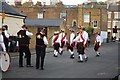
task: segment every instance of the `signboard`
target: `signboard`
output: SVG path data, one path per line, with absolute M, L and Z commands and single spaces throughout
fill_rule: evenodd
M 101 31 L 100 35 L 101 37 L 101 41 L 103 44 L 104 40 L 106 40 L 108 36 L 107 31 Z

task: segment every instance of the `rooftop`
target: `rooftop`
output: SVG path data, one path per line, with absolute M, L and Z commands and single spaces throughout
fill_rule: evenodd
M 13 15 L 26 17 L 27 16 L 23 14 L 16 10 L 15 8 L 4 2 L 1 2 L 0 0 L 0 13 L 2 13 L 2 7 L 3 9 L 2 3 L 4 6 L 4 11 L 6 14 L 10 14 Z

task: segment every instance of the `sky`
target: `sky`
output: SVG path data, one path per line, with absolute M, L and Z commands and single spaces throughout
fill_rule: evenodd
M 80 4 L 89 0 L 59 0 L 63 2 L 63 4 L 68 5 L 75 5 Z M 50 0 L 32 0 L 35 4 L 37 1 L 46 2 L 46 4 L 49 4 Z M 15 3 L 14 2 L 14 0 L 5 0 L 11 4 Z M 28 0 L 19 0 L 17 1 L 22 1 L 23 3 L 27 1 L 30 1 Z M 97 0 L 98 2 L 101 1 L 107 1 L 105 0 Z

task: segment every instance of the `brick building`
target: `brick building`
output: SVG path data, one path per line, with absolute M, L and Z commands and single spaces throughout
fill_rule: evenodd
M 90 27 L 94 28 L 95 33 L 97 30 L 98 32 L 103 31 L 107 31 L 107 9 L 100 6 L 94 5 L 77 5 L 79 6 L 73 5 L 67 5 L 59 4 L 57 5 L 49 5 L 39 6 L 23 7 L 24 6 L 18 7 L 16 6 L 15 8 L 19 11 L 27 15 L 27 18 L 25 19 L 36 19 L 34 20 L 43 19 L 61 19 L 65 20 L 63 22 L 64 25 L 60 27 L 59 28 L 60 31 L 60 28 L 65 28 L 66 31 L 69 35 L 69 28 L 74 27 L 76 30 L 77 33 L 79 25 L 82 25 L 86 27 Z M 52 32 L 50 31 L 50 33 L 54 33 Z
M 120 1 L 118 2 L 115 3 L 117 4 L 110 4 L 108 7 L 108 31 L 110 38 L 112 37 L 116 37 L 116 40 L 120 40 L 120 25 L 119 27 L 120 23 L 120 15 L 119 17 L 120 13 Z M 116 27 L 116 31 L 115 29 Z

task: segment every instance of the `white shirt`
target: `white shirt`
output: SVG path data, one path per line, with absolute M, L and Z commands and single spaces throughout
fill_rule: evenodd
M 72 32 L 70 35 L 70 46 L 72 44 L 74 37 L 75 39 L 75 34 Z
M 55 42 L 60 44 L 61 46 L 61 41 L 59 35 L 58 38 Z M 52 38 L 52 46 L 54 44 L 54 40 L 57 35 L 54 35 Z
M 84 32 L 83 30 L 82 35 L 84 39 L 84 45 L 85 45 L 88 39 L 88 34 L 85 30 Z M 80 36 L 80 32 L 77 37 L 72 41 L 75 42 L 83 42 L 83 40 Z
M 64 36 L 65 36 L 65 33 L 60 32 L 62 33 L 59 34 L 59 38 L 61 41 Z M 65 41 L 66 42 L 67 41 L 66 37 L 62 40 Z
M 28 31 L 26 31 L 26 35 L 28 36 L 32 36 L 34 34 Z
M 6 51 L 5 45 L 3 40 L 3 36 L 4 35 L 0 34 L 0 44 L 3 49 L 3 51 Z
M 101 36 L 97 35 L 96 40 L 97 43 L 98 41 L 100 46 L 101 44 Z
M 6 37 L 9 38 L 9 35 L 6 29 L 4 32 Z
M 45 45 L 48 45 L 48 41 L 45 35 L 43 38 L 43 40 Z

